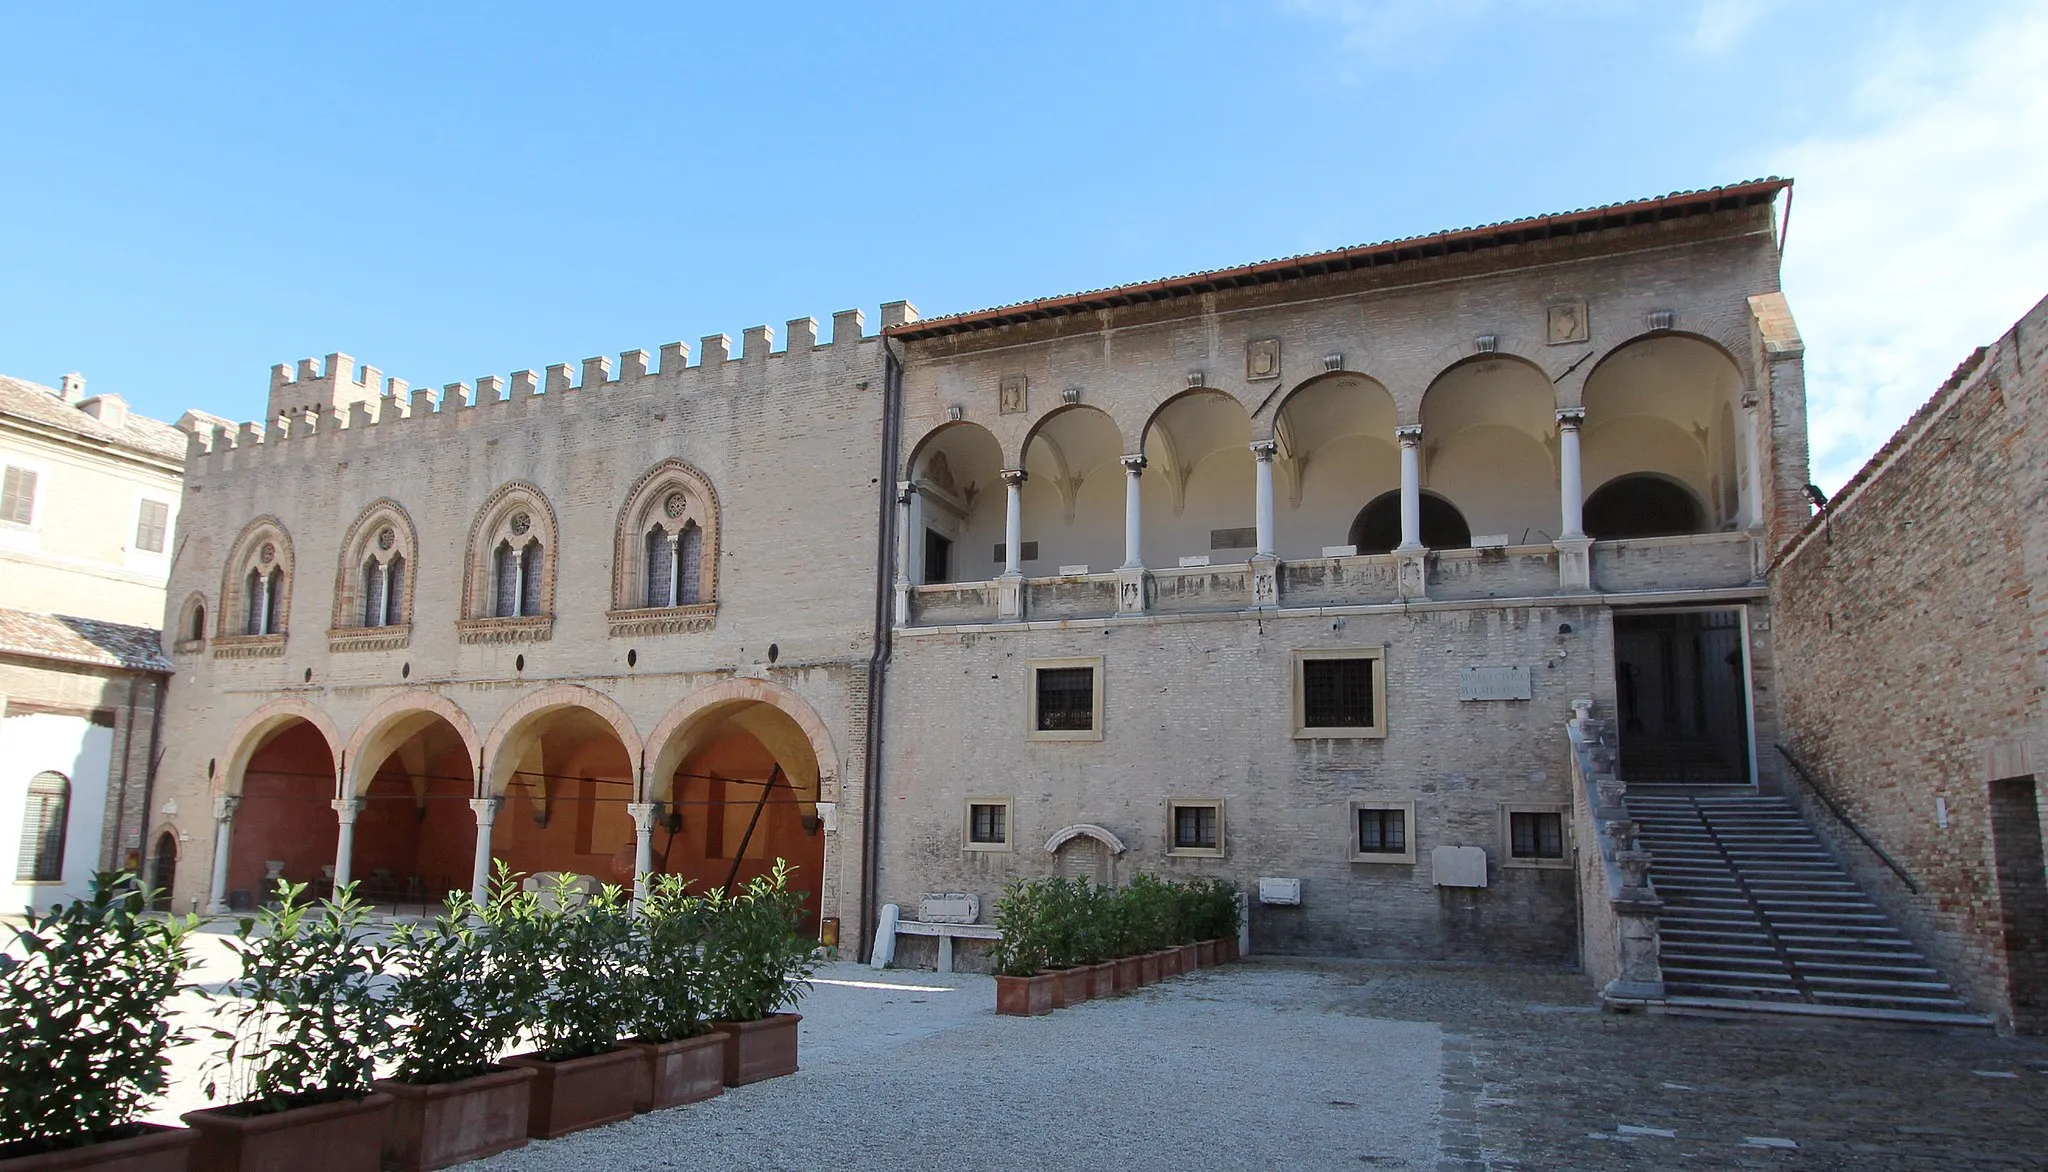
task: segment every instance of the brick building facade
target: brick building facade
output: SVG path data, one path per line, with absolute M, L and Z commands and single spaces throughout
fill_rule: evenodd
M 2034 781 L 2048 745 L 2043 739 L 2044 565 L 2048 565 L 2048 432 L 2048 301 L 2042 302 L 1993 345 L 1980 349 L 1856 476 L 1784 554 L 1773 572 L 1782 695 L 1790 749 L 1845 818 L 1807 789 L 1810 819 L 1834 841 L 1836 853 L 1974 1002 L 2021 1029 L 2048 1029 L 2048 891 L 2044 891 L 2042 803 Z

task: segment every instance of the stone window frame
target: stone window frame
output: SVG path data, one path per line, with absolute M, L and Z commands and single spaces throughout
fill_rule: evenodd
M 177 624 L 169 633 L 169 642 L 175 652 L 184 653 L 204 651 L 208 637 L 208 601 L 202 591 L 192 591 L 179 609 Z
M 702 471 L 681 459 L 668 457 L 645 472 L 630 487 L 619 510 L 615 530 L 611 606 L 607 613 L 608 632 L 613 638 L 699 632 L 715 626 L 722 544 L 722 511 L 714 485 Z M 663 525 L 693 521 L 700 530 L 698 602 L 669 606 L 645 606 L 645 538 L 659 511 Z M 668 500 L 677 493 L 683 497 L 680 512 L 667 514 Z
M 1000 796 L 968 797 L 963 804 L 963 850 L 971 852 L 1014 852 L 1016 836 L 1015 810 L 1013 798 Z M 1000 842 L 977 842 L 972 834 L 976 806 L 999 806 L 1004 812 L 1004 839 Z
M 224 564 L 220 606 L 216 608 L 212 654 L 217 658 L 254 658 L 282 656 L 288 639 L 292 597 L 295 585 L 295 553 L 289 532 L 277 517 L 267 513 L 248 522 L 237 537 Z M 245 585 L 251 572 L 267 564 L 280 574 L 276 603 L 270 610 L 265 633 L 248 633 L 250 599 Z M 270 551 L 271 561 L 263 562 L 266 546 Z
M 1166 802 L 1165 854 L 1170 857 L 1197 858 L 1226 858 L 1228 849 L 1226 803 L 1222 797 L 1169 797 Z M 1215 812 L 1216 844 L 1212 847 L 1190 846 L 1184 847 L 1177 844 L 1178 811 L 1185 808 L 1212 808 Z
M 1293 651 L 1290 678 L 1292 735 L 1294 739 L 1384 739 L 1387 734 L 1387 701 L 1385 645 L 1367 647 L 1317 648 L 1298 648 Z M 1371 661 L 1373 723 L 1367 726 L 1313 727 L 1305 725 L 1305 664 L 1310 661 L 1366 659 Z
M 1499 802 L 1499 855 L 1501 866 L 1509 868 L 1544 869 L 1568 869 L 1572 867 L 1575 847 L 1569 808 L 1557 802 Z M 1556 815 L 1559 819 L 1561 856 L 1553 858 L 1515 855 L 1513 851 L 1512 817 L 1516 814 L 1539 814 Z
M 1356 797 L 1348 800 L 1346 827 L 1349 861 L 1353 863 L 1388 865 L 1413 865 L 1417 864 L 1416 803 L 1413 799 L 1392 799 Z M 1405 850 L 1401 852 L 1365 852 L 1359 848 L 1358 813 L 1366 810 L 1399 811 L 1403 813 Z
M 328 635 L 331 652 L 404 648 L 408 646 L 413 626 L 418 560 L 417 530 L 407 510 L 392 498 L 384 497 L 367 504 L 345 532 L 337 565 L 332 622 Z M 400 584 L 401 613 L 394 622 L 373 626 L 364 621 L 362 575 L 365 561 L 375 557 L 382 565 L 401 556 L 404 560 Z M 377 548 L 378 539 L 387 528 L 394 536 L 389 550 Z
M 12 471 L 33 477 L 33 483 L 27 496 L 29 512 L 28 520 L 21 522 L 0 513 L 0 527 L 20 533 L 39 533 L 46 515 L 50 475 L 49 465 L 42 461 L 17 452 L 9 452 L 0 462 L 0 475 Z
M 506 482 L 489 495 L 475 513 L 466 547 L 461 617 L 457 621 L 458 640 L 463 643 L 537 642 L 552 639 L 560 555 L 558 520 L 548 497 L 537 485 L 523 479 Z M 495 552 L 499 545 L 517 538 L 516 551 L 532 541 L 540 543 L 542 568 L 537 615 L 495 615 Z M 526 530 L 515 533 L 516 520 L 524 515 Z
M 1050 742 L 1101 742 L 1104 738 L 1104 702 L 1105 662 L 1102 656 L 1033 659 L 1027 663 L 1025 675 L 1025 732 L 1027 741 Z M 1038 728 L 1038 676 L 1041 670 L 1087 668 L 1093 672 L 1091 695 L 1091 728 L 1083 730 L 1042 730 Z

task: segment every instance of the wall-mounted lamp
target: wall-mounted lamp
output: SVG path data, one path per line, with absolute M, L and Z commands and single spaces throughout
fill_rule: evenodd
M 1803 493 L 1820 513 L 1824 522 L 1824 531 L 1826 543 L 1832 545 L 1830 501 L 1827 494 L 1815 484 L 1809 483 L 1803 486 Z

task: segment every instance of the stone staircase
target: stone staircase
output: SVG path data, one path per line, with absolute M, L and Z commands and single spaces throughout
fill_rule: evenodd
M 1745 787 L 1686 787 L 1630 784 L 1625 803 L 1640 828 L 1640 845 L 1652 855 L 1651 882 L 1665 906 L 1660 916 L 1661 958 L 1669 1007 L 1701 1011 L 1755 1011 L 1939 1025 L 1990 1027 L 1990 1019 L 1972 1011 L 1848 875 L 1786 799 L 1758 796 Z

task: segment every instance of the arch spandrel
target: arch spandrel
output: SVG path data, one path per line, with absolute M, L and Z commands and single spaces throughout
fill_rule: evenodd
M 333 759 L 339 761 L 346 745 L 337 726 L 329 715 L 316 706 L 295 697 L 282 697 L 265 702 L 245 717 L 229 739 L 230 748 L 226 768 L 217 771 L 213 784 L 213 794 L 239 796 L 242 791 L 244 773 L 250 760 L 271 737 L 294 722 L 304 721 L 320 732 Z
M 486 779 L 493 795 L 502 796 L 508 788 L 514 768 L 532 747 L 546 715 L 568 709 L 587 710 L 608 725 L 626 753 L 629 769 L 637 776 L 643 760 L 644 743 L 629 715 L 614 700 L 590 687 L 572 684 L 559 684 L 540 689 L 516 702 L 497 719 L 483 741 L 481 756 L 486 766 Z

